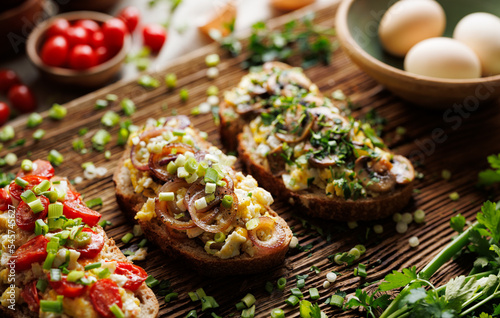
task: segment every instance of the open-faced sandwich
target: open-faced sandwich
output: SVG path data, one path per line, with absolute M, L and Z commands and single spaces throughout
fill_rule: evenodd
M 138 221 L 148 239 L 154 242 L 166 252 L 183 260 L 201 274 L 210 276 L 242 274 L 259 272 L 282 263 L 293 234 L 285 222 L 269 207 L 274 201 L 269 192 L 259 187 L 254 178 L 235 171 L 231 168 L 236 158 L 224 154 L 201 137 L 201 133 L 192 127 L 187 116 L 176 116 L 150 123 L 129 138 L 129 149 L 124 155 L 114 177 L 117 199 L 123 210 Z
M 2 251 L 0 261 L 0 317 L 90 317 L 94 318 L 137 317 L 144 318 L 158 316 L 159 307 L 155 294 L 143 283 L 148 276 L 143 269 L 128 262 L 126 258 L 111 239 L 107 237 L 102 227 L 98 225 L 101 214 L 88 208 L 66 179 L 54 176 L 54 169 L 48 161 L 37 160 L 33 162 L 23 161 L 22 167 L 15 180 L 9 186 L 0 189 L 0 242 Z
M 305 76 L 300 68 L 294 68 L 282 63 L 271 62 L 264 65 L 261 71 L 250 73 L 243 78 L 237 87 L 227 92 L 220 108 L 222 141 L 230 148 L 237 145 L 241 160 L 246 164 L 249 173 L 255 177 L 263 187 L 275 194 L 305 208 L 311 216 L 344 221 L 369 220 L 386 217 L 403 208 L 411 198 L 414 170 L 410 161 L 402 156 L 393 154 L 375 134 L 369 125 L 344 116 L 331 100 L 322 96 L 315 85 Z

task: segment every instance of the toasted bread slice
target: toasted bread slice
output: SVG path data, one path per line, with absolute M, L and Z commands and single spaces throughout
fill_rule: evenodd
M 344 221 L 370 220 L 384 218 L 402 209 L 411 198 L 414 178 L 414 168 L 406 158 L 391 153 L 368 125 L 343 117 L 341 107 L 319 93 L 316 86 L 307 79 L 300 69 L 292 68 L 284 63 L 266 63 L 262 70 L 245 76 L 237 87 L 227 92 L 220 108 L 221 123 L 220 128 L 221 138 L 227 147 L 233 150 L 236 145 L 242 162 L 247 166 L 248 172 L 275 195 L 304 208 L 307 213 L 314 217 Z
M 59 206 L 65 209 L 62 219 L 66 223 L 52 223 L 47 218 L 54 218 L 50 211 L 43 217 L 44 212 L 39 212 L 38 216 L 48 227 L 39 234 L 38 227 L 30 230 L 30 223 L 24 218 L 20 218 L 18 214 L 24 213 L 16 197 L 16 190 L 12 185 L 1 190 L 2 203 L 13 201 L 10 210 L 0 211 L 0 237 L 2 241 L 14 239 L 15 251 L 13 255 L 10 246 L 2 244 L 3 250 L 0 266 L 0 273 L 9 272 L 11 262 L 15 262 L 15 276 L 2 276 L 0 283 L 1 304 L 0 311 L 2 317 L 38 317 L 49 314 L 35 299 L 46 301 L 55 301 L 60 292 L 64 296 L 61 307 L 66 317 L 93 317 L 99 314 L 93 303 L 92 296 L 97 293 L 92 291 L 93 286 L 103 278 L 109 278 L 108 288 L 117 288 L 117 296 L 122 298 L 122 302 L 131 301 L 134 305 L 121 308 L 127 316 L 141 318 L 158 317 L 159 307 L 155 294 L 144 282 L 147 275 L 142 269 L 131 264 L 116 245 L 113 239 L 109 238 L 102 227 L 96 224 L 100 216 L 97 212 L 85 209 L 79 195 L 66 178 L 53 176 L 53 169 L 47 161 L 35 160 L 31 173 L 21 172 L 17 175 L 30 183 L 24 191 L 36 184 L 31 180 L 48 180 L 51 189 L 59 191 L 60 196 L 42 195 L 36 197 L 43 205 L 63 203 Z M 34 255 L 42 251 L 33 247 L 41 246 L 39 242 L 52 242 L 53 238 L 66 231 L 69 235 L 65 242 L 59 238 L 56 256 L 52 262 L 51 270 L 46 270 L 41 267 L 49 259 L 48 255 L 40 257 L 26 255 Z M 67 274 L 79 272 L 83 274 L 86 281 L 75 280 L 73 292 L 80 288 L 83 292 L 76 295 L 63 287 L 67 284 L 65 270 Z M 79 236 L 83 232 L 92 233 L 85 249 L 81 249 L 80 245 L 74 245 Z M 63 284 L 58 287 L 52 286 L 49 277 L 61 268 Z M 123 269 L 134 269 L 142 276 L 133 276 L 139 280 L 133 286 L 127 285 L 132 276 L 125 275 Z M 82 214 L 84 221 L 76 219 L 71 213 L 69 206 L 77 207 L 74 211 L 79 209 L 89 214 Z M 96 271 L 106 268 L 110 275 L 101 277 L 91 269 L 84 269 L 88 264 L 93 264 Z M 41 280 L 47 287 L 38 289 L 33 285 Z M 14 215 L 16 223 L 9 221 Z M 32 308 L 38 303 L 39 310 Z M 47 210 L 51 210 L 52 206 L 48 205 Z M 60 255 L 66 255 L 61 259 Z M 119 267 L 121 272 L 116 271 Z
M 124 212 L 131 218 L 135 218 L 140 225 L 148 239 L 154 242 L 167 254 L 184 262 L 201 274 L 207 276 L 223 276 L 256 273 L 277 266 L 283 262 L 292 234 L 285 221 L 270 209 L 264 212 L 265 207 L 260 205 L 261 213 L 256 213 L 252 216 L 248 216 L 244 206 L 237 206 L 236 218 L 227 229 L 221 231 L 226 238 L 214 252 L 208 253 L 206 248 L 207 240 L 212 240 L 215 233 L 201 230 L 199 235 L 189 238 L 186 230 L 178 230 L 171 227 L 169 222 L 163 220 L 147 206 L 152 205 L 156 208 L 157 202 L 152 201 L 162 191 L 158 189 L 171 181 L 160 180 L 149 171 L 141 172 L 134 168 L 130 161 L 131 155 L 130 144 L 120 162 L 113 178 L 116 188 L 117 201 Z M 274 221 L 276 228 L 281 229 L 282 239 L 281 243 L 269 250 L 255 246 L 249 238 L 251 230 L 247 230 L 244 223 L 265 214 Z M 226 174 L 225 178 L 233 178 L 235 192 L 242 193 L 240 183 L 247 182 L 251 184 L 246 190 L 245 195 L 249 200 L 258 200 L 246 195 L 254 192 L 256 197 L 266 196 L 268 203 L 272 203 L 272 198 L 265 190 L 258 188 L 254 178 L 244 176 L 240 173 L 235 173 L 228 165 L 223 168 Z M 221 152 L 199 136 L 199 132 L 191 127 L 185 127 L 184 132 L 194 141 L 195 155 L 202 151 L 211 155 Z M 225 246 L 230 246 L 230 236 L 241 233 L 245 238 L 244 242 L 239 242 L 238 251 L 233 250 L 230 255 L 224 254 Z M 138 192 L 136 181 L 141 178 L 152 178 L 153 182 L 143 191 Z M 195 227 L 190 231 L 197 231 L 201 228 Z M 221 161 L 228 158 L 221 154 Z M 168 144 L 177 144 L 175 139 Z M 255 206 L 257 201 L 251 201 Z M 241 199 L 241 194 L 236 197 Z

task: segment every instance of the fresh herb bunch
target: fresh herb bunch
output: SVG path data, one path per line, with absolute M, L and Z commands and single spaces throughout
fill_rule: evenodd
M 477 222 L 470 226 L 467 230 L 463 230 L 466 223 L 465 217 L 458 215 L 450 220 L 451 227 L 458 231 L 459 235 L 449 244 L 418 273 L 415 267 L 393 272 L 385 277 L 374 294 L 370 295 L 361 290 L 356 290 L 356 297 L 347 302 L 345 308 L 363 306 L 366 310 L 368 316 L 375 317 L 375 309 L 386 309 L 378 318 L 416 317 L 490 317 L 500 315 L 500 307 L 498 300 L 500 293 L 500 203 L 486 201 L 477 215 Z M 454 257 L 466 253 L 477 257 L 472 270 L 467 276 L 463 275 L 451 279 L 443 286 L 435 287 L 428 279 L 444 264 Z M 388 297 L 385 292 L 403 288 L 389 305 L 387 301 Z M 374 295 L 378 293 L 383 293 L 378 298 Z
M 298 20 L 292 20 L 285 24 L 282 30 L 270 30 L 265 22 L 257 22 L 252 27 L 252 32 L 249 38 L 248 50 L 248 56 L 242 64 L 243 68 L 259 65 L 269 61 L 286 61 L 293 56 L 298 55 L 302 57 L 302 68 L 308 68 L 320 63 L 329 64 L 332 54 L 339 46 L 337 41 L 332 38 L 336 35 L 334 29 L 314 24 L 314 14 L 309 14 Z M 220 46 L 230 52 L 234 57 L 241 53 L 242 46 L 233 33 L 227 37 L 223 38 L 211 35 L 222 45 Z

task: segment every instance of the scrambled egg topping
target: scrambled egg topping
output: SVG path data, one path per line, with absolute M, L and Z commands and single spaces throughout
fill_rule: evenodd
M 217 243 L 221 246 L 217 250 L 205 245 L 205 250 L 210 254 L 223 259 L 231 258 L 244 253 L 254 256 L 253 244 L 249 238 L 245 223 L 261 216 L 269 216 L 267 207 L 273 203 L 273 198 L 269 192 L 259 187 L 256 180 L 250 176 L 245 176 L 240 172 L 234 172 L 231 167 L 237 159 L 233 156 L 224 155 L 217 147 L 209 147 L 208 152 L 226 176 L 232 178 L 234 185 L 234 192 L 238 200 L 236 217 L 232 224 L 221 233 L 225 238 L 223 242 Z M 147 201 L 137 213 L 135 218 L 146 222 L 151 220 L 157 216 L 155 212 L 155 198 L 159 193 L 161 185 L 154 181 L 149 182 L 145 185 L 143 181 L 152 178 L 149 172 L 138 171 L 129 159 L 125 161 L 124 165 L 129 170 L 131 183 L 136 193 L 144 193 L 148 189 L 153 190 Z M 196 146 L 196 133 L 189 127 L 184 130 L 189 139 L 178 136 L 167 138 L 162 135 L 163 141 L 158 138 L 153 138 L 142 144 L 140 149 L 153 149 L 151 144 L 159 142 L 164 145 L 170 143 L 186 143 L 186 140 L 193 140 L 192 146 Z M 180 231 L 185 233 L 190 238 L 198 238 L 204 245 L 214 241 L 214 234 L 206 232 L 200 228 L 196 227 L 191 229 Z M 174 200 L 178 208 L 182 211 L 187 211 L 183 198 L 188 188 L 181 188 L 176 191 Z M 139 132 L 130 138 L 131 144 L 134 138 L 143 132 Z M 146 126 L 146 130 L 151 129 Z

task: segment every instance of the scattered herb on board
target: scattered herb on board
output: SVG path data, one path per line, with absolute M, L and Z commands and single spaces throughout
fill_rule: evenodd
M 490 165 L 491 169 L 488 169 L 480 172 L 478 176 L 478 185 L 481 186 L 488 186 L 492 185 L 496 183 L 500 183 L 500 154 L 496 155 L 491 155 L 487 157 L 487 159 Z
M 336 35 L 334 29 L 318 25 L 314 23 L 314 14 L 309 14 L 298 20 L 292 20 L 285 24 L 281 30 L 270 30 L 265 22 L 257 22 L 252 27 L 252 32 L 249 38 L 248 48 L 244 52 L 248 52 L 248 56 L 242 64 L 244 69 L 254 66 L 260 65 L 269 61 L 286 61 L 293 56 L 301 56 L 301 67 L 308 68 L 320 63 L 327 65 L 330 61 L 332 53 L 338 48 L 338 42 L 332 38 Z M 220 45 L 234 56 L 240 55 L 242 46 L 233 33 L 227 37 L 223 38 L 214 37 L 214 40 L 218 41 Z

